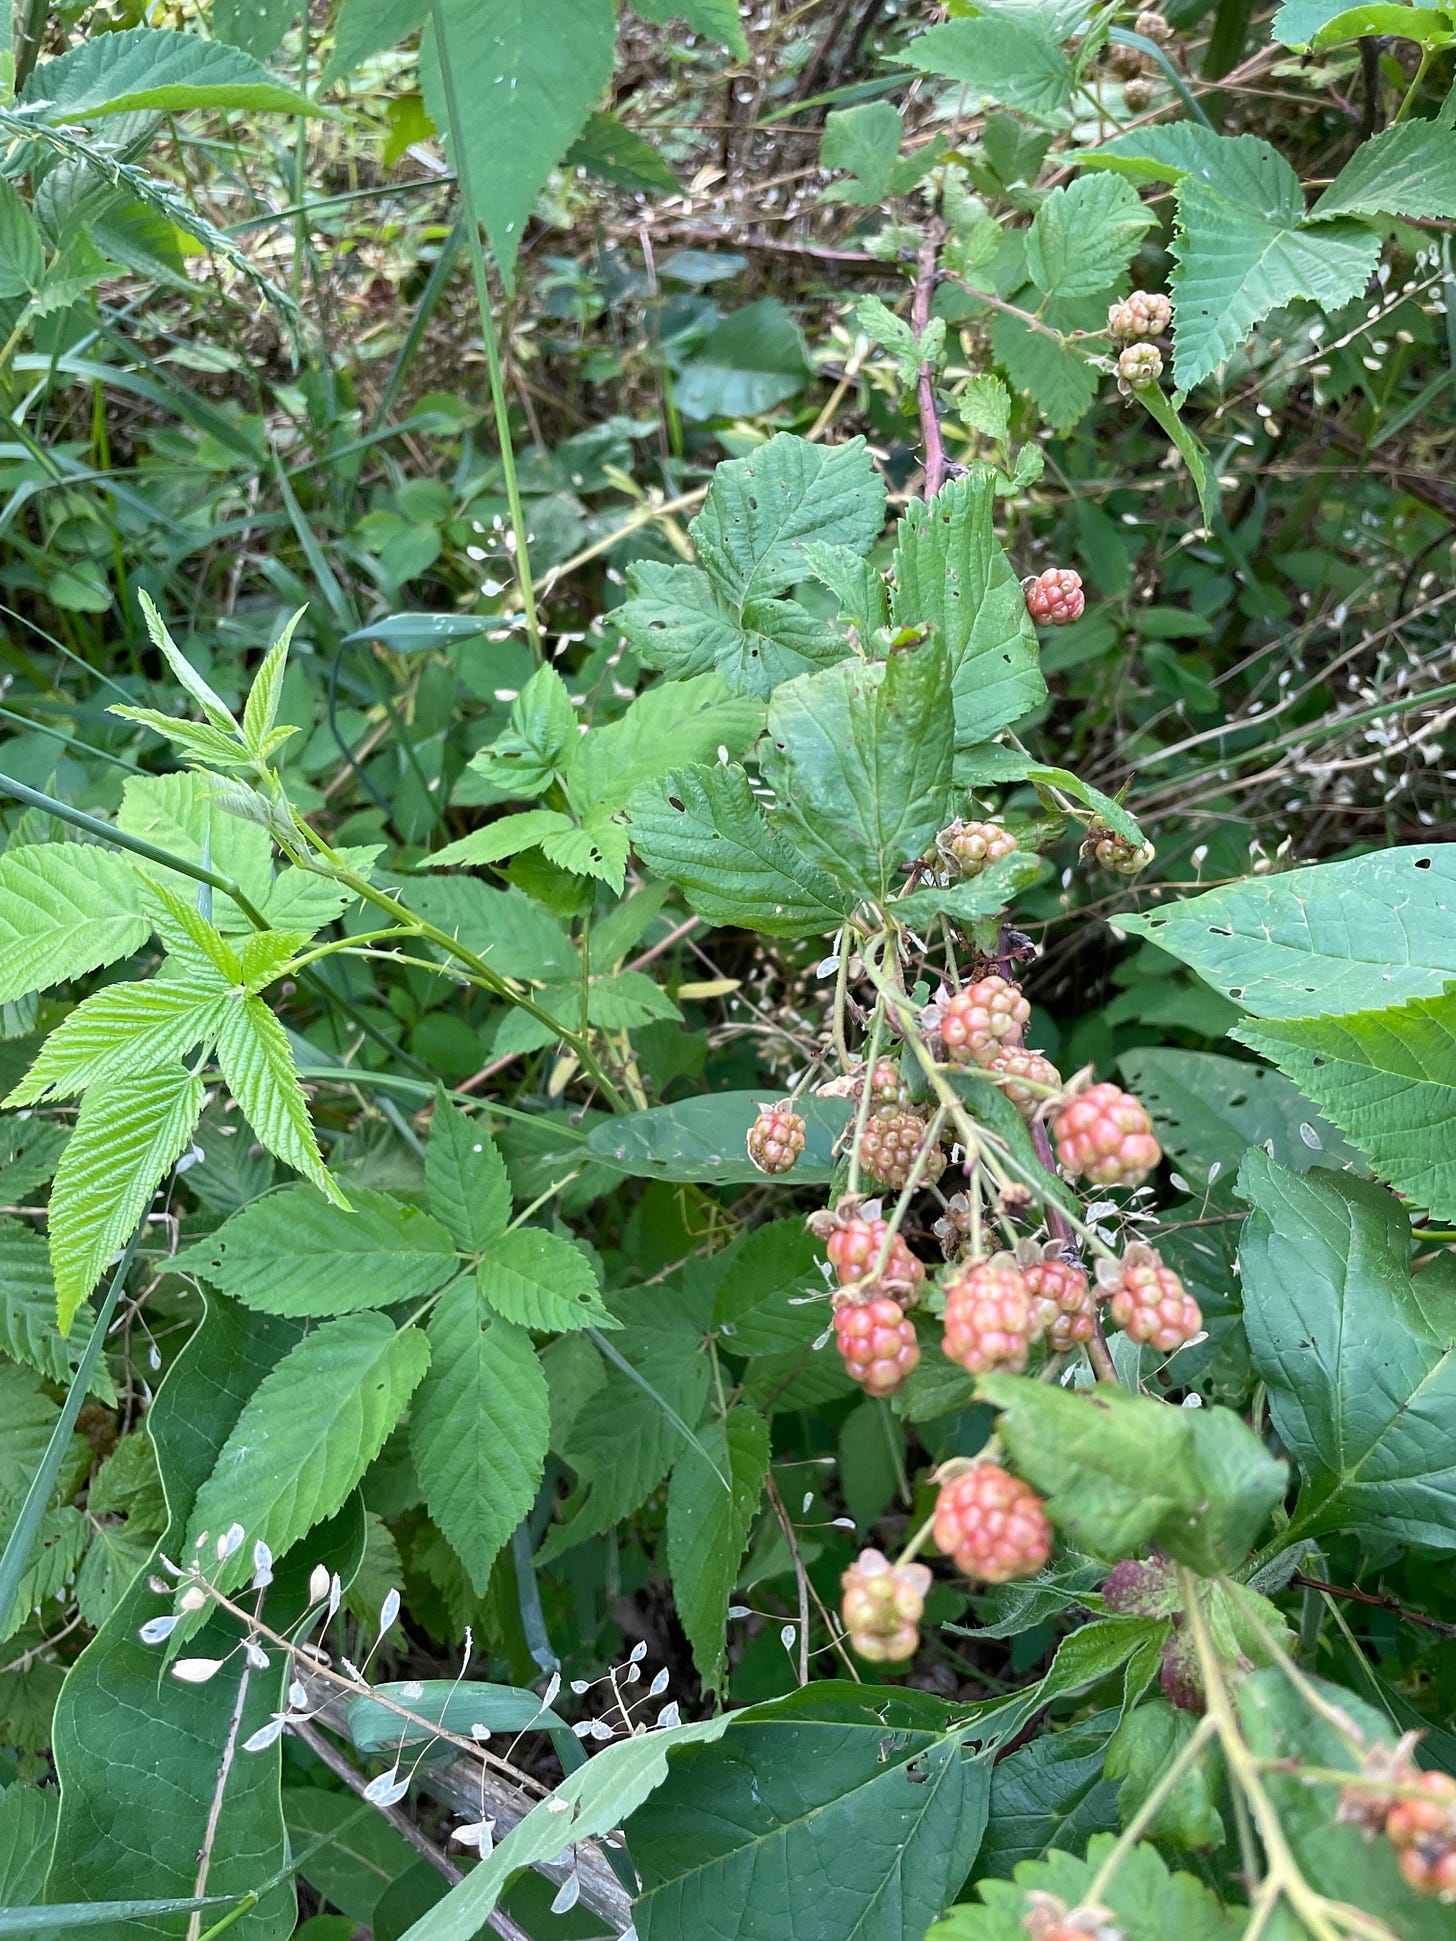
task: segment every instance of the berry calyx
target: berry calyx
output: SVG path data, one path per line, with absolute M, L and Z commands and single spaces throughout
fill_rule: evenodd
M 1117 368 L 1119 384 L 1133 391 L 1147 388 L 1157 383 L 1163 372 L 1163 356 L 1154 344 L 1136 343 L 1128 346 L 1119 355 Z
M 1152 861 L 1156 852 L 1151 842 L 1137 843 L 1111 829 L 1096 817 L 1088 825 L 1080 850 L 1083 862 L 1094 862 L 1110 873 L 1132 876 L 1138 873 Z
M 1378 1745 L 1368 1748 L 1361 1761 L 1360 1782 L 1342 1789 L 1335 1817 L 1337 1824 L 1357 1825 L 1368 1844 L 1378 1834 L 1385 1832 L 1388 1818 L 1400 1795 L 1399 1789 L 1419 1784 L 1423 1776 L 1415 1765 L 1412 1754 L 1421 1734 L 1407 1731 L 1394 1745 Z
M 1113 1924 L 1111 1912 L 1103 1907 L 1085 1903 L 1069 1909 L 1060 1897 L 1038 1890 L 1030 1890 L 1026 1897 L 1026 1911 L 1021 1920 L 1021 1928 L 1034 1941 L 1124 1941 L 1124 1931 Z
M 911 1658 L 919 1643 L 918 1627 L 933 1574 L 926 1566 L 914 1563 L 894 1565 L 879 1551 L 869 1547 L 842 1574 L 841 1616 L 853 1650 L 866 1661 L 893 1663 Z
M 1110 1082 L 1095 1083 L 1068 1102 L 1054 1118 L 1053 1134 L 1059 1160 L 1070 1173 L 1083 1175 L 1096 1186 L 1136 1187 L 1153 1171 L 1162 1156 L 1149 1116 L 1139 1101 Z
M 953 1063 L 989 1065 L 1004 1047 L 1021 1045 L 1023 1030 L 1030 1018 L 1030 1005 L 1018 986 L 994 973 L 948 996 L 938 1008 L 938 1026 L 946 1055 Z
M 826 1242 L 828 1255 L 842 1287 L 863 1281 L 873 1271 L 890 1228 L 886 1219 L 872 1215 L 849 1215 L 837 1219 L 832 1215 Z M 911 1252 L 898 1232 L 891 1239 L 884 1266 L 876 1280 L 877 1289 L 910 1297 L 924 1280 L 924 1266 Z
M 947 1357 L 975 1376 L 998 1368 L 1019 1374 L 1026 1366 L 1030 1344 L 1037 1334 L 1031 1291 L 1014 1255 L 1005 1252 L 973 1259 L 955 1269 L 943 1284 L 945 1299 L 943 1350 Z
M 1441 1771 L 1417 1772 L 1409 1783 L 1420 1789 L 1418 1798 L 1406 1793 L 1394 1801 L 1385 1822 L 1385 1833 L 1397 1850 L 1399 1868 L 1407 1883 L 1419 1892 L 1433 1894 L 1445 1902 L 1456 1901 L 1456 1779 Z
M 779 1104 L 762 1106 L 747 1136 L 747 1151 L 752 1164 L 761 1172 L 768 1175 L 781 1175 L 792 1169 L 804 1150 L 806 1133 L 805 1123 L 787 1100 Z
M 1156 1252 L 1144 1243 L 1129 1244 L 1119 1262 L 1099 1261 L 1097 1278 L 1104 1293 L 1111 1293 L 1109 1314 L 1113 1323 L 1135 1340 L 1151 1346 L 1161 1352 L 1171 1352 L 1193 1340 L 1202 1330 L 1202 1316 L 1198 1305 L 1175 1272 L 1163 1264 Z
M 1044 1338 L 1050 1351 L 1062 1354 L 1091 1339 L 1095 1331 L 1095 1302 L 1089 1277 L 1081 1266 L 1063 1256 L 1055 1244 L 1020 1241 L 1014 1254 L 1031 1297 L 1031 1319 L 1035 1335 Z
M 1108 63 L 1113 72 L 1126 79 L 1144 73 L 1147 67 L 1147 58 L 1140 49 L 1121 43 L 1114 43 L 1108 50 Z
M 1016 851 L 1019 847 L 1015 836 L 999 824 L 958 819 L 937 835 L 935 848 L 938 856 L 948 867 L 955 867 L 965 879 L 975 877 L 991 864 Z
M 1080 575 L 1071 569 L 1051 568 L 1038 575 L 1024 579 L 1022 585 L 1029 614 L 1035 624 L 1049 626 L 1067 625 L 1081 617 L 1085 607 L 1085 599 Z
M 940 1489 L 934 1514 L 934 1542 L 969 1579 L 998 1584 L 1036 1573 L 1046 1562 L 1051 1550 L 1052 1530 L 1040 1499 L 1029 1486 L 997 1465 L 985 1462 L 947 1481 Z
M 1042 1053 L 1020 1047 L 1005 1046 L 996 1053 L 986 1067 L 1006 1095 L 1026 1119 L 1034 1118 L 1038 1110 L 1060 1091 L 1062 1084 L 1061 1074 Z
M 873 1179 L 897 1191 L 905 1187 L 923 1151 L 927 1154 L 919 1176 L 924 1184 L 934 1184 L 945 1170 L 946 1158 L 938 1143 L 929 1143 L 927 1123 L 917 1114 L 910 1112 L 875 1113 L 867 1120 L 859 1146 L 859 1156 L 862 1167 Z
M 842 1297 L 833 1317 L 836 1343 L 849 1375 L 872 1396 L 884 1397 L 898 1392 L 921 1356 L 914 1328 L 898 1302 L 887 1296 L 858 1301 Z
M 1171 328 L 1172 308 L 1169 298 L 1161 293 L 1135 291 L 1126 300 L 1110 305 L 1108 312 L 1108 327 L 1114 338 L 1121 342 L 1134 342 L 1164 335 Z

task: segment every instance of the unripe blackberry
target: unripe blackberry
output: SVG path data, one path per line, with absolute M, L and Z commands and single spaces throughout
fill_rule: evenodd
M 1052 1531 L 1040 1498 L 1026 1484 L 995 1464 L 982 1463 L 944 1483 L 939 1493 L 934 1514 L 934 1542 L 967 1578 L 994 1584 L 1033 1574 L 1046 1563 L 1052 1544 Z
M 1063 1107 L 1052 1124 L 1058 1157 L 1067 1171 L 1084 1176 L 1095 1185 L 1135 1187 L 1158 1165 L 1162 1153 L 1148 1114 L 1136 1099 L 1109 1082 L 1092 1085 Z
M 1103 1583 L 1102 1594 L 1105 1608 L 1109 1614 L 1144 1617 L 1162 1617 L 1172 1615 L 1181 1608 L 1181 1595 L 1174 1566 L 1165 1558 L 1158 1557 L 1148 1560 L 1126 1559 L 1115 1565 Z
M 1368 1843 L 1385 1831 L 1388 1818 L 1400 1795 L 1400 1789 L 1419 1783 L 1423 1775 L 1415 1765 L 1412 1754 L 1420 1736 L 1419 1732 L 1407 1732 L 1393 1745 L 1377 1745 L 1365 1751 L 1360 1768 L 1361 1784 L 1348 1786 L 1341 1791 L 1335 1817 L 1337 1824 L 1357 1825 Z
M 1195 1643 L 1185 1630 L 1177 1628 L 1163 1650 L 1160 1664 L 1159 1685 L 1164 1695 L 1176 1707 L 1194 1714 L 1202 1714 L 1206 1707 L 1206 1696 L 1201 1665 Z
M 1152 106 L 1155 98 L 1155 89 L 1151 80 L 1142 74 L 1127 80 L 1124 84 L 1123 93 L 1124 103 L 1130 112 L 1140 114 Z
M 757 1117 L 747 1134 L 747 1151 L 752 1164 L 762 1173 L 779 1176 L 791 1170 L 804 1150 L 806 1131 L 804 1120 L 792 1108 L 789 1101 L 778 1104 L 761 1106 Z
M 1165 43 L 1171 39 L 1173 31 L 1167 19 L 1159 11 L 1145 10 L 1137 14 L 1133 30 L 1143 37 L 1158 43 Z
M 912 1103 L 910 1089 L 904 1078 L 900 1065 L 894 1059 L 883 1057 L 877 1059 L 869 1078 L 872 1107 L 876 1110 L 899 1110 L 907 1107 Z
M 867 1120 L 859 1147 L 860 1164 L 873 1179 L 897 1191 L 907 1185 L 916 1162 L 928 1143 L 928 1127 L 922 1118 L 911 1112 L 876 1113 Z M 944 1171 L 947 1158 L 937 1142 L 931 1145 L 919 1178 L 926 1184 L 934 1184 Z
M 1393 1802 L 1385 1823 L 1385 1833 L 1397 1850 L 1399 1868 L 1407 1883 L 1419 1892 L 1435 1895 L 1443 1901 L 1456 1901 L 1456 1779 L 1441 1771 L 1418 1772 L 1409 1783 L 1419 1787 L 1422 1797 L 1401 1796 Z
M 1051 568 L 1036 576 L 1030 576 L 1021 582 L 1030 616 L 1036 625 L 1059 626 L 1069 624 L 1081 617 L 1086 605 L 1080 575 L 1071 569 Z
M 997 1051 L 986 1067 L 1006 1095 L 1028 1121 L 1062 1088 L 1061 1074 L 1042 1053 L 1024 1048 L 1007 1046 Z
M 1119 385 L 1130 391 L 1145 389 L 1157 383 L 1163 372 L 1163 360 L 1160 351 L 1151 342 L 1128 345 L 1119 355 L 1117 368 Z
M 1095 1302 L 1089 1277 L 1080 1265 L 1064 1257 L 1054 1244 L 1023 1240 L 1018 1244 L 1014 1254 L 1031 1297 L 1031 1318 L 1035 1336 L 1043 1336 L 1050 1351 L 1062 1354 L 1091 1339 L 1095 1331 Z
M 1126 1248 L 1120 1261 L 1099 1260 L 1097 1272 L 1100 1289 L 1111 1296 L 1109 1313 L 1113 1323 L 1135 1340 L 1151 1346 L 1161 1352 L 1171 1352 L 1195 1338 L 1203 1329 L 1200 1309 L 1175 1272 L 1163 1264 L 1156 1252 L 1144 1243 L 1133 1243 Z
M 1030 1006 L 1019 987 L 995 973 L 959 990 L 937 1007 L 939 1030 L 946 1055 L 953 1063 L 989 1065 L 1005 1046 L 1020 1046 L 1024 1029 L 1030 1017 Z
M 1108 65 L 1115 74 L 1125 79 L 1140 75 L 1146 71 L 1148 64 L 1147 58 L 1139 49 L 1123 43 L 1112 43 L 1107 52 Z
M 1137 874 L 1152 861 L 1156 852 L 1151 842 L 1136 843 L 1114 831 L 1098 818 L 1094 818 L 1088 825 L 1080 850 L 1083 862 L 1094 862 L 1109 873 L 1132 876 Z M 1124 358 L 1133 354 L 1132 350 L 1123 353 Z
M 917 1563 L 894 1565 L 877 1549 L 865 1549 L 842 1575 L 842 1619 L 853 1650 L 866 1661 L 893 1663 L 912 1657 L 919 1641 L 918 1627 L 932 1579 L 931 1570 Z
M 913 1325 L 897 1301 L 885 1296 L 857 1302 L 843 1297 L 834 1314 L 835 1341 L 850 1376 L 872 1396 L 885 1397 L 898 1391 L 921 1357 Z
M 962 820 L 958 818 L 939 834 L 936 840 L 936 853 L 948 867 L 956 867 L 964 878 L 976 877 L 989 865 L 1017 851 L 1017 839 L 1003 826 L 993 823 Z
M 1035 1335 L 1032 1295 L 1014 1255 L 1004 1252 L 968 1261 L 952 1271 L 943 1284 L 945 1299 L 943 1350 L 946 1356 L 975 1376 L 998 1368 L 1019 1374 L 1026 1366 L 1030 1344 Z
M 1135 291 L 1126 299 L 1111 306 L 1108 311 L 1108 328 L 1116 340 L 1127 342 L 1151 339 L 1165 334 L 1172 324 L 1172 307 L 1169 298 L 1162 293 Z
M 889 1224 L 883 1217 L 856 1217 L 846 1218 L 830 1232 L 826 1243 L 828 1255 L 840 1284 L 846 1286 L 864 1280 L 871 1272 L 883 1247 Z M 924 1266 L 910 1251 L 902 1236 L 896 1233 L 891 1241 L 884 1267 L 877 1279 L 877 1287 L 911 1294 L 924 1280 Z
M 1124 1931 L 1116 1926 L 1108 1909 L 1085 1903 L 1069 1909 L 1063 1899 L 1046 1892 L 1031 1889 L 1026 1896 L 1026 1911 L 1019 1924 L 1032 1941 L 1124 1941 Z

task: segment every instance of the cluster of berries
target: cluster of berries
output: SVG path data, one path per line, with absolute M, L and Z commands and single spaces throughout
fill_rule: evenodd
M 1358 1825 L 1369 1840 L 1381 1833 L 1395 1846 L 1400 1873 L 1413 1888 L 1449 1903 L 1456 1902 L 1456 1780 L 1444 1772 L 1416 1768 L 1412 1755 L 1419 1733 L 1404 1734 L 1393 1747 L 1376 1747 L 1365 1754 L 1360 1775 L 1366 1783 L 1343 1791 L 1336 1817 L 1339 1823 Z

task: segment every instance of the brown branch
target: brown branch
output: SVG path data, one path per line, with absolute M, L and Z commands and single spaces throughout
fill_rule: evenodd
M 1445 1638 L 1456 1639 L 1456 1624 L 1451 1624 L 1408 1609 L 1392 1595 L 1375 1594 L 1352 1587 L 1343 1587 L 1296 1572 L 1290 1578 L 1291 1583 L 1329 1595 L 1385 1610 L 1401 1619 L 1429 1629 Z
M 917 396 L 924 451 L 924 496 L 927 502 L 936 496 L 945 480 L 947 465 L 935 393 L 935 376 L 933 366 L 927 362 L 921 364 L 917 380 Z M 945 231 L 941 218 L 935 217 L 929 222 L 917 259 L 917 275 L 912 303 L 911 324 L 918 340 L 930 322 L 931 302 L 938 276 L 938 258 Z

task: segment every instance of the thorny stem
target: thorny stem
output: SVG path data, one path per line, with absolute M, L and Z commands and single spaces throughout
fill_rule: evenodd
M 1398 1618 L 1427 1628 L 1446 1638 L 1456 1639 L 1456 1626 L 1406 1608 L 1395 1597 L 1332 1584 L 1297 1571 L 1288 1580 L 1293 1584 L 1333 1597 L 1346 1599 L 1387 1611 Z
M 1231 1779 L 1247 1799 L 1267 1862 L 1268 1873 L 1253 1903 L 1253 1916 L 1245 1935 L 1261 1935 L 1282 1896 L 1316 1941 L 1339 1941 L 1342 1934 L 1359 1937 L 1364 1941 L 1398 1941 L 1388 1926 L 1348 1904 L 1332 1902 L 1310 1886 L 1297 1862 L 1262 1779 L 1261 1764 L 1248 1749 L 1225 1682 L 1225 1673 L 1210 1634 L 1200 1601 L 1201 1582 L 1193 1572 L 1180 1565 L 1178 1575 L 1186 1623 L 1198 1658 L 1208 1713 L 1214 1723 Z
M 924 498 L 928 502 L 936 496 L 945 480 L 947 465 L 935 392 L 935 373 L 933 363 L 923 362 L 919 367 L 916 388 L 924 454 Z M 918 340 L 929 324 L 931 303 L 937 277 L 939 249 L 945 233 L 943 220 L 935 216 L 928 224 L 918 257 L 911 316 L 912 327 Z

